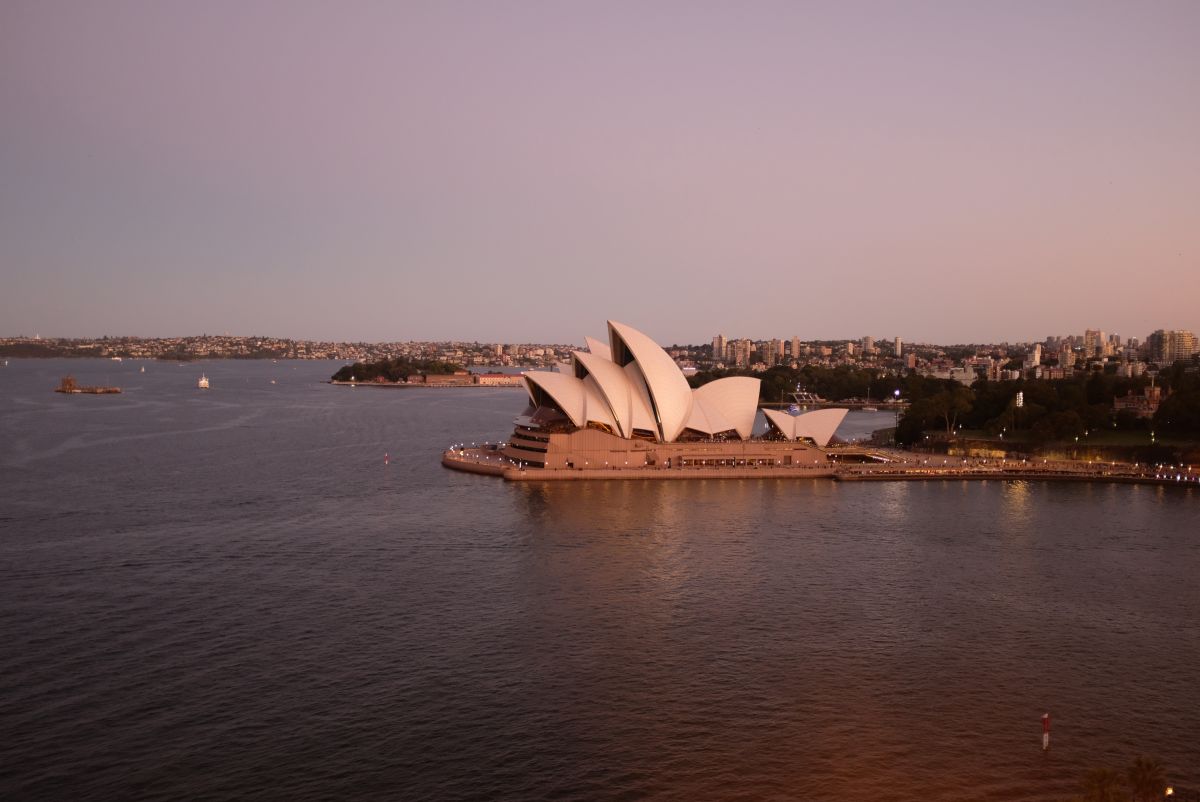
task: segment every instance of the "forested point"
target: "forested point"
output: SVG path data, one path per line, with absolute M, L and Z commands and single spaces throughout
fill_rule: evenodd
M 411 360 L 403 358 L 395 358 L 367 363 L 358 362 L 342 367 L 332 377 L 331 381 L 349 381 L 368 382 L 382 380 L 392 382 L 406 381 L 410 375 L 432 374 L 445 376 L 465 369 L 461 365 L 435 360 Z

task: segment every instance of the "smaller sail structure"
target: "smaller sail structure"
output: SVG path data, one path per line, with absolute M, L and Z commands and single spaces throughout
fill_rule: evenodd
M 770 426 L 779 434 L 788 440 L 811 439 L 817 446 L 826 447 L 849 410 L 843 409 L 824 409 L 798 415 L 792 415 L 785 411 L 764 409 L 764 413 Z

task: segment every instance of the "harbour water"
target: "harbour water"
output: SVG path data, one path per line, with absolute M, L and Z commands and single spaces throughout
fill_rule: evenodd
M 812 480 L 512 484 L 442 469 L 437 458 L 448 444 L 506 437 L 524 401 L 519 389 L 374 391 L 322 385 L 336 365 L 310 362 L 159 363 L 11 359 L 0 380 L 0 799 L 528 799 L 1065 800 L 1092 766 L 1122 768 L 1138 753 L 1158 756 L 1177 786 L 1200 788 L 1200 495 L 1195 489 L 1096 484 L 961 482 L 849 484 Z M 120 396 L 63 396 L 52 391 L 67 372 L 84 384 L 122 386 Z M 891 416 L 849 418 L 854 434 L 890 424 Z M 1040 715 L 1053 715 L 1052 748 L 1041 751 Z M 195 389 L 203 371 L 212 389 Z

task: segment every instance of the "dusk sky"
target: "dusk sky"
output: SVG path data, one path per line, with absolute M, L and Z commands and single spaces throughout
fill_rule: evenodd
M 436 340 L 579 342 L 613 317 L 665 343 L 707 341 L 713 336 L 831 338 L 872 336 L 935 342 L 1027 340 L 1095 328 L 1141 338 L 1156 328 L 1200 329 L 1200 2 L 564 3 L 476 2 L 62 2 L 3 0 L 0 14 L 0 335 L 82 336 L 229 333 L 340 340 Z

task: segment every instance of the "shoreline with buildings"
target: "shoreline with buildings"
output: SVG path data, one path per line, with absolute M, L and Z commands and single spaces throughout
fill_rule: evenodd
M 762 403 L 764 377 L 716 374 L 690 382 L 675 356 L 635 328 L 609 320 L 608 343 L 586 336 L 586 349 L 572 351 L 570 364 L 555 371 L 527 371 L 521 378 L 528 396 L 527 408 L 515 418 L 511 438 L 496 445 L 452 446 L 441 454 L 446 468 L 501 477 L 511 481 L 627 478 L 648 479 L 802 477 L 850 480 L 977 478 L 1055 478 L 1158 483 L 1200 481 L 1190 466 L 1177 467 L 1167 459 L 1126 460 L 1072 459 L 1012 455 L 1008 452 L 1031 444 L 1006 427 L 999 428 L 996 440 L 973 448 L 955 438 L 957 414 L 970 408 L 970 390 L 938 387 L 915 402 L 916 415 L 945 418 L 946 438 L 922 435 L 921 442 L 930 453 L 830 444 L 850 405 L 804 412 L 798 400 L 818 397 L 798 386 L 792 395 L 798 402 L 780 410 Z M 893 440 L 900 435 L 901 389 L 888 397 L 897 419 Z M 765 433 L 755 436 L 754 427 L 760 408 L 767 421 Z M 1023 394 L 1018 391 L 1014 400 L 1002 402 L 1023 412 Z M 439 377 L 441 384 L 453 381 L 453 377 Z M 1151 431 L 1151 449 L 1159 448 Z
M 687 375 L 700 371 L 743 370 L 762 373 L 775 366 L 856 367 L 894 376 L 913 371 L 920 375 L 970 384 L 976 380 L 1061 379 L 1081 371 L 1099 370 L 1132 379 L 1200 354 L 1200 340 L 1192 331 L 1158 329 L 1141 340 L 1089 329 L 1081 335 L 1052 335 L 1041 340 L 1018 343 L 935 344 L 906 342 L 900 337 L 878 340 L 871 336 L 841 340 L 763 339 L 714 337 L 710 343 L 666 346 L 665 351 Z M 270 337 L 267 336 L 206 335 L 160 338 L 126 337 L 78 338 L 0 337 L 0 358 L 112 358 L 186 361 L 208 359 L 309 359 L 366 362 L 397 358 L 438 360 L 470 367 L 550 367 L 570 361 L 575 344 L 491 343 L 456 341 L 334 342 Z

